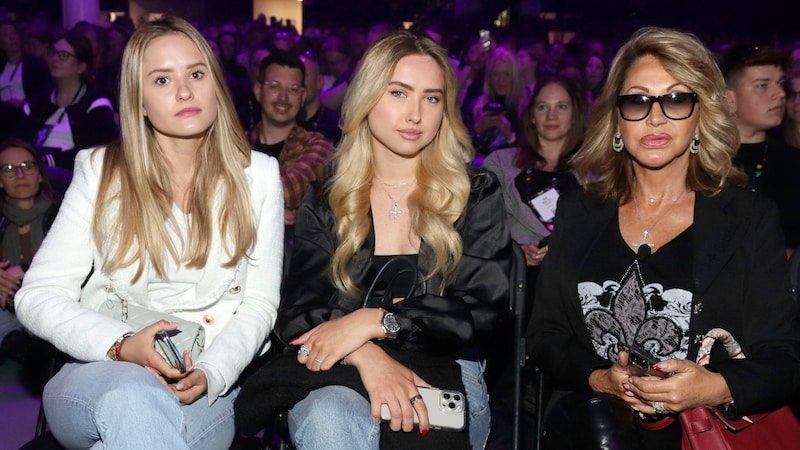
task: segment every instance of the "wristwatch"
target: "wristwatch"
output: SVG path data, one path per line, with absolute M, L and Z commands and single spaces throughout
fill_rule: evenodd
M 396 339 L 400 330 L 400 326 L 394 314 L 385 310 L 381 320 L 381 323 L 384 333 L 383 339 Z

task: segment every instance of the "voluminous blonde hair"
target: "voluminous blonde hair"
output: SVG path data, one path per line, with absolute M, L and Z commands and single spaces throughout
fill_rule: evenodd
M 502 64 L 507 64 L 510 70 L 511 86 L 510 90 L 504 97 L 505 101 L 504 106 L 507 111 L 513 111 L 516 116 L 519 116 L 523 107 L 523 100 L 525 96 L 524 88 L 515 54 L 503 47 L 499 46 L 494 49 L 486 64 L 483 91 L 489 103 L 500 96 L 496 91 L 492 83 L 492 73 L 496 67 Z
M 470 182 L 466 167 L 475 155 L 468 132 L 462 122 L 457 102 L 457 81 L 447 52 L 429 37 L 405 30 L 387 32 L 376 40 L 365 53 L 342 105 L 342 138 L 334 157 L 334 174 L 328 187 L 328 201 L 336 219 L 339 244 L 332 258 L 330 269 L 331 280 L 339 291 L 352 298 L 356 298 L 363 288 L 355 285 L 347 269 L 352 257 L 365 241 L 371 228 L 370 207 L 370 190 L 374 174 L 372 150 L 372 135 L 366 118 L 386 90 L 398 61 L 404 57 L 412 55 L 422 55 L 431 57 L 441 70 L 445 81 L 444 92 L 444 115 L 438 132 L 433 139 L 421 152 L 416 174 L 417 188 L 408 199 L 412 229 L 433 252 L 434 262 L 427 273 L 428 277 L 438 274 L 445 277 L 451 273 L 462 254 L 462 242 L 453 225 L 463 212 L 470 192 Z
M 691 155 L 686 181 L 688 189 L 714 194 L 729 184 L 743 185 L 747 177 L 732 165 L 732 158 L 737 152 L 740 141 L 734 116 L 725 97 L 725 82 L 712 54 L 696 36 L 673 29 L 648 27 L 638 30 L 619 50 L 613 62 L 601 96 L 592 109 L 584 143 L 572 162 L 587 192 L 599 198 L 612 198 L 621 203 L 629 199 L 632 192 L 633 174 L 630 156 L 624 151 L 617 153 L 613 150 L 612 141 L 621 118 L 617 110 L 617 100 L 630 69 L 637 60 L 648 55 L 657 58 L 668 73 L 699 96 L 693 114 L 699 114 L 698 135 L 700 142 L 699 153 Z
M 120 112 L 121 140 L 106 149 L 93 224 L 94 240 L 108 255 L 103 263 L 103 270 L 109 272 L 139 262 L 133 281 L 140 278 L 148 258 L 158 278 L 167 279 L 167 257 L 176 263 L 185 262 L 187 267 L 198 268 L 205 266 L 214 237 L 220 240 L 231 259 L 223 265 L 230 268 L 245 255 L 255 240 L 256 230 L 244 168 L 250 165 L 250 147 L 239 122 L 219 65 L 212 51 L 200 33 L 185 20 L 175 17 L 163 17 L 140 26 L 131 37 L 124 51 L 120 77 Z M 192 40 L 202 55 L 215 88 L 218 110 L 216 119 L 206 132 L 199 150 L 193 183 L 188 190 L 190 222 L 182 256 L 168 235 L 169 222 L 173 222 L 173 175 L 170 166 L 156 140 L 153 128 L 144 114 L 142 61 L 148 45 L 158 37 L 180 34 Z M 214 217 L 214 206 L 218 205 L 218 215 Z M 216 220 L 218 230 L 213 229 Z

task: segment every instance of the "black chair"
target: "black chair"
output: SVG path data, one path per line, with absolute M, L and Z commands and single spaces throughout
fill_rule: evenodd
M 526 283 L 525 284 L 527 264 L 523 249 L 518 245 L 513 245 L 514 251 L 514 257 L 510 273 L 510 277 L 512 289 L 509 301 L 509 311 L 514 319 L 514 350 L 515 357 L 513 391 L 513 399 L 514 403 L 512 429 L 513 427 L 512 449 L 516 450 L 520 448 L 520 440 L 521 432 L 520 428 L 522 409 L 523 376 L 527 363 L 525 331 L 526 327 L 525 319 Z M 540 448 L 537 441 L 536 448 Z

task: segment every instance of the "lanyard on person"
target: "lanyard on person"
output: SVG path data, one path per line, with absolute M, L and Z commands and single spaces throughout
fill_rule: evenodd
M 37 146 L 43 146 L 46 141 L 54 129 L 56 125 L 60 124 L 67 112 L 67 108 L 75 104 L 84 91 L 85 85 L 81 83 L 81 85 L 75 94 L 70 104 L 64 107 L 54 123 L 50 124 L 45 123 L 43 127 L 38 134 L 37 141 Z M 57 99 L 57 87 L 54 91 L 53 100 Z
M 21 65 L 22 61 L 18 61 L 14 67 L 8 79 L 8 83 L 12 83 L 15 76 L 18 70 Z

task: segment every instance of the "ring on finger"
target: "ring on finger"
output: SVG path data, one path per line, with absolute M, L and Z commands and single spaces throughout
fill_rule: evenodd
M 657 401 L 656 401 L 652 403 L 652 404 L 655 414 L 662 414 L 666 413 L 666 409 L 663 402 Z
M 413 407 L 415 405 L 417 401 L 421 400 L 424 398 L 419 394 L 417 394 L 410 398 L 410 402 Z
M 322 359 L 314 359 L 314 362 L 318 363 L 320 366 L 324 360 L 324 358 Z
M 310 353 L 310 348 L 305 345 L 301 345 L 298 351 L 298 354 L 304 356 L 308 356 Z

